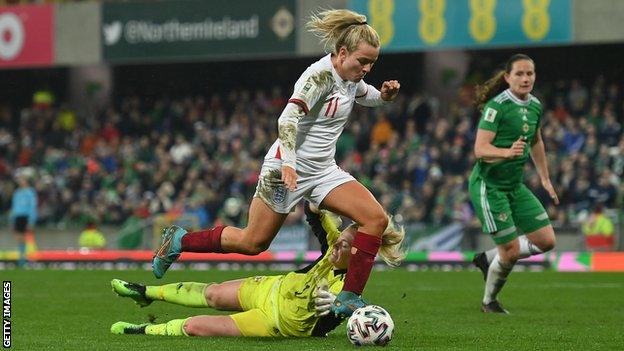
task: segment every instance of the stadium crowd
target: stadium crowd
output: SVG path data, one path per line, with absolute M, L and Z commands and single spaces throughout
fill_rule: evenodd
M 68 106 L 37 102 L 18 111 L 0 105 L 0 210 L 6 215 L 15 186 L 16 171 L 29 175 L 39 197 L 38 224 L 83 223 L 94 221 L 100 223 L 119 224 L 132 214 L 145 218 L 151 214 L 167 212 L 196 214 L 202 226 L 207 226 L 217 219 L 230 224 L 243 225 L 246 209 L 240 207 L 253 195 L 263 155 L 276 137 L 277 119 L 290 92 L 275 86 L 269 90 L 234 90 L 219 95 L 153 99 L 136 96 L 123 97 L 93 118 L 78 117 Z M 369 188 L 397 221 L 442 224 L 454 221 L 474 224 L 475 218 L 467 197 L 466 182 L 474 160 L 472 150 L 478 113 L 472 105 L 474 87 L 465 84 L 452 106 L 444 106 L 434 97 L 418 93 L 402 93 L 396 102 L 381 109 L 354 108 L 350 122 L 337 145 L 337 161 Z M 534 170 L 529 172 L 526 182 L 546 206 L 555 225 L 574 224 L 579 212 L 591 210 L 598 203 L 610 208 L 621 204 L 624 191 L 621 181 L 624 170 L 624 152 L 622 87 L 599 75 L 593 82 L 570 81 L 540 82 L 536 93 L 545 107 L 542 129 L 551 168 L 551 176 L 560 196 L 561 206 L 553 207 Z

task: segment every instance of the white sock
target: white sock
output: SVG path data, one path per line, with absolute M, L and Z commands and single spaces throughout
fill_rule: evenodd
M 543 253 L 543 251 L 529 240 L 526 236 L 523 235 L 518 237 L 520 247 L 519 254 L 519 259 L 523 259 L 531 256 Z M 496 255 L 498 254 L 497 246 L 485 252 L 488 263 L 491 263 Z
M 541 249 L 531 242 L 526 236 L 522 235 L 523 236 L 518 237 L 520 246 L 519 257 L 519 259 L 527 258 L 528 257 L 539 254 L 543 253 Z
M 487 261 L 490 265 L 494 258 L 498 253 L 498 248 L 496 247 L 493 248 L 485 252 Z
M 485 285 L 485 290 L 483 299 L 483 303 L 487 304 L 495 300 L 498 294 L 506 282 L 507 277 L 513 268 L 513 264 L 505 264 L 501 262 L 499 257 L 500 256 L 496 255 L 493 260 L 489 267 L 489 268 Z

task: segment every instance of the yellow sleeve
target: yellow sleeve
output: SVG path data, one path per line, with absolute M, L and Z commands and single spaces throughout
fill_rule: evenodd
M 327 242 L 330 247 L 336 242 L 340 234 L 338 227 L 341 223 L 341 219 L 337 216 L 328 211 L 322 210 L 320 214 L 321 223 L 324 229 L 327 234 Z

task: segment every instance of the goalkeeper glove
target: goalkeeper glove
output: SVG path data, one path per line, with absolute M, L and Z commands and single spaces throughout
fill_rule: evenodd
M 334 294 L 330 292 L 327 285 L 321 285 L 317 287 L 314 299 L 315 305 L 315 316 L 319 317 L 327 315 L 331 312 L 331 307 L 336 297 Z

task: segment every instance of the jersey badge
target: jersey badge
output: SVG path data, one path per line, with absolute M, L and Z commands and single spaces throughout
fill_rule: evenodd
M 498 217 L 500 221 L 504 222 L 506 221 L 508 217 L 506 213 L 500 213 Z
M 284 202 L 286 198 L 286 188 L 282 186 L 278 186 L 280 187 L 276 187 L 274 191 L 273 198 L 274 203 L 279 204 Z
M 485 115 L 484 120 L 490 122 L 494 122 L 497 112 L 496 110 L 491 108 L 487 108 L 485 112 Z
M 303 88 L 302 91 L 304 94 L 308 93 L 312 86 L 313 85 L 309 82 L 306 82 L 306 83 Z
M 523 132 L 526 133 L 529 131 L 529 125 L 526 123 L 524 123 L 522 127 Z

